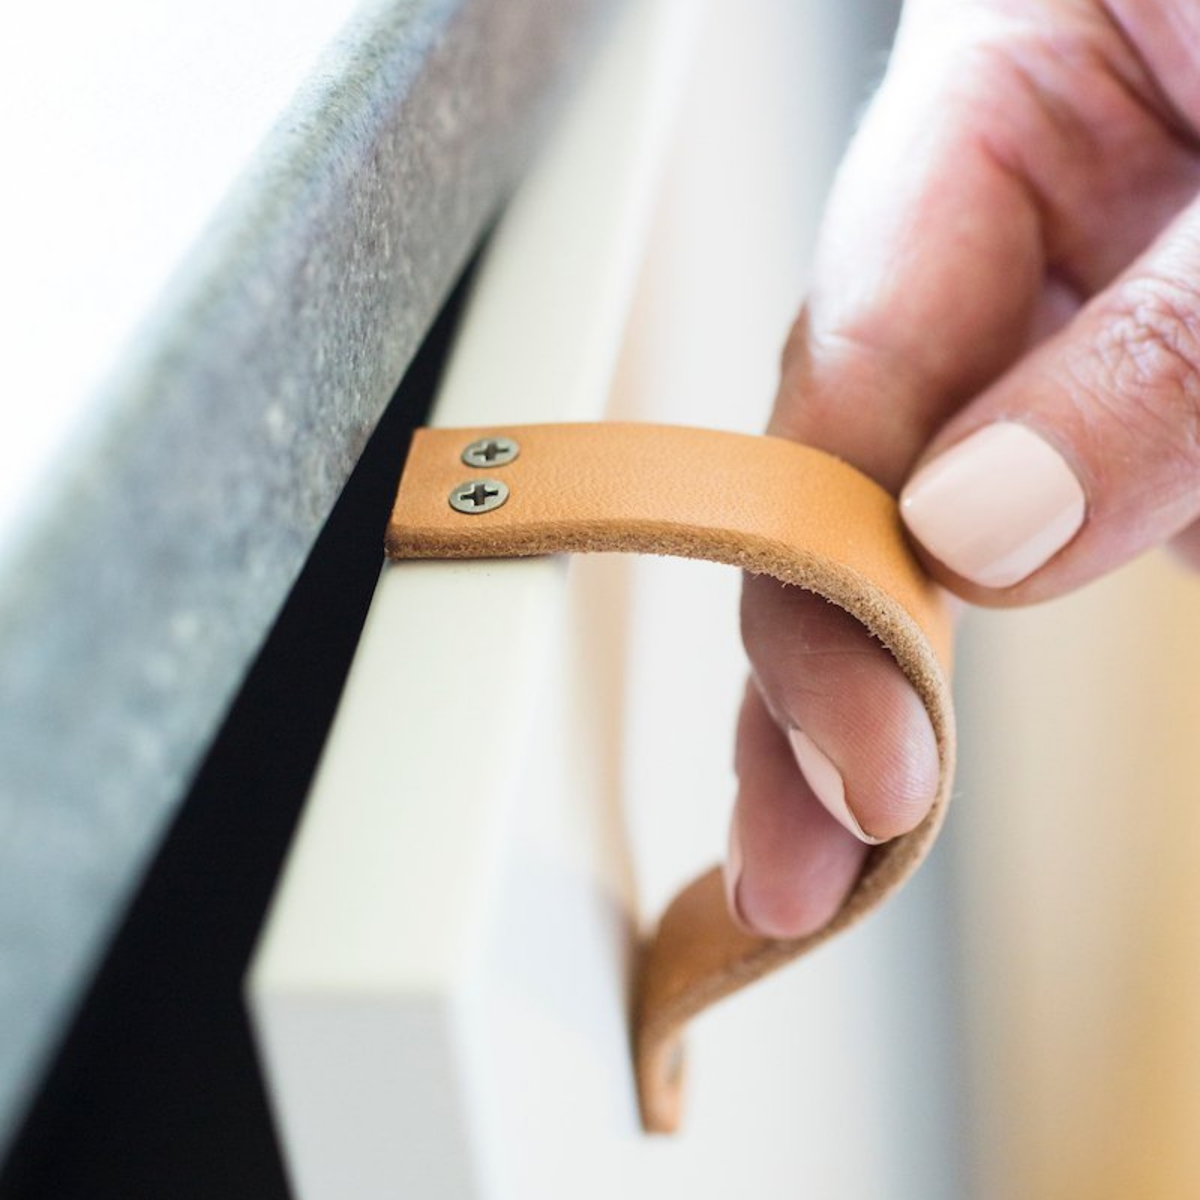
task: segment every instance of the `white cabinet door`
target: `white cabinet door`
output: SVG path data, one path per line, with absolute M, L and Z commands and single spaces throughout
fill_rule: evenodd
M 903 972 L 905 924 L 887 917 L 699 1021 L 692 1035 L 688 1110 L 681 1134 L 650 1138 L 640 1131 L 628 1045 L 628 1003 L 634 938 L 678 886 L 721 855 L 732 790 L 732 726 L 744 668 L 737 639 L 735 574 L 716 567 L 610 558 L 386 565 L 333 732 L 247 984 L 262 1056 L 295 1190 L 303 1200 L 415 1197 L 421 1200 L 589 1200 L 602 1197 L 869 1197 L 938 1196 L 942 1132 L 920 1125 L 940 1084 L 928 1058 L 923 1079 L 897 1049 L 897 990 L 915 991 Z M 802 292 L 805 257 L 846 109 L 840 72 L 850 70 L 871 5 L 771 0 L 705 6 L 688 0 L 631 3 L 553 140 L 497 231 L 466 314 L 433 419 L 442 426 L 618 417 L 758 430 L 766 419 L 781 344 Z

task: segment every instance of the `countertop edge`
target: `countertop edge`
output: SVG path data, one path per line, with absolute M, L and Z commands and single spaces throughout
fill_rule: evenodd
M 576 0 L 543 7 L 531 0 L 432 0 L 422 5 L 375 5 L 343 31 L 230 195 L 107 383 L 93 424 L 77 439 L 23 540 L 0 569 L 0 891 L 0 1029 L 0 1150 L 220 721 L 386 403 L 445 297 L 527 160 L 572 67 L 593 43 L 613 0 Z

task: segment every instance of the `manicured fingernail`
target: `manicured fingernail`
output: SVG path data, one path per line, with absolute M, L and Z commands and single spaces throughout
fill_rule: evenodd
M 903 491 L 900 502 L 903 519 L 916 538 L 940 561 L 959 575 L 990 589 L 1009 587 L 1029 576 L 1072 539 L 1083 523 L 1086 504 L 1083 488 L 1065 460 L 1050 444 L 1022 423 L 999 422 L 977 431 L 918 471 Z
M 792 728 L 788 735 L 797 764 L 816 797 L 835 819 L 861 841 L 868 844 L 878 844 L 882 839 L 874 838 L 863 830 L 847 803 L 843 777 L 829 757 L 800 729 Z
M 743 856 L 737 818 L 735 813 L 730 826 L 727 855 L 724 867 L 724 880 L 727 904 L 731 913 L 739 920 L 746 923 L 740 904 L 738 891 L 743 867 Z

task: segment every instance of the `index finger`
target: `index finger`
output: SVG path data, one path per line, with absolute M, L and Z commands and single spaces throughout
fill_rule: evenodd
M 997 159 L 988 140 L 987 80 L 965 74 L 963 56 L 935 43 L 952 35 L 932 28 L 928 11 L 919 9 L 903 25 L 888 73 L 839 171 L 826 209 L 808 302 L 789 338 L 771 431 L 836 453 L 896 492 L 925 442 L 951 411 L 1010 364 L 1024 349 L 1043 294 L 1045 267 L 1038 210 L 1027 187 Z

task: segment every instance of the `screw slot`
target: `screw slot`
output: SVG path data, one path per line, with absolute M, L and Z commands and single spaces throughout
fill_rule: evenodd
M 514 440 L 504 437 L 492 437 L 479 439 L 471 443 L 463 450 L 461 458 L 466 465 L 477 467 L 493 467 L 506 465 L 516 459 L 519 453 L 519 446 Z
M 451 507 L 461 513 L 472 515 L 493 511 L 505 503 L 509 496 L 509 487 L 499 480 L 483 479 L 466 481 L 453 489 L 448 498 Z

